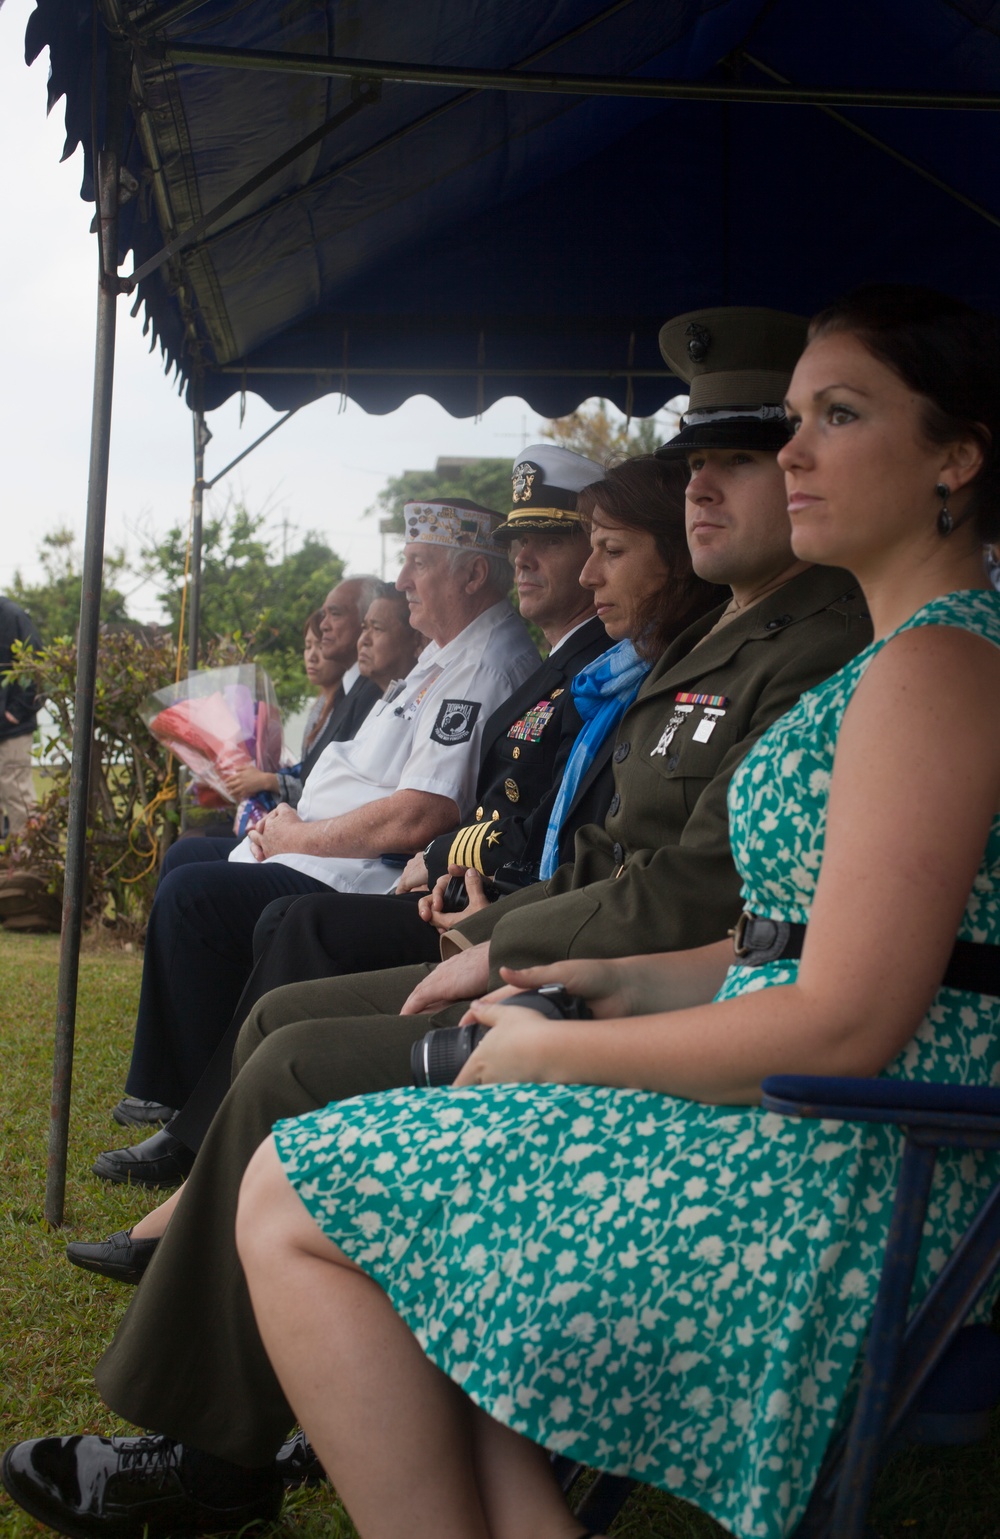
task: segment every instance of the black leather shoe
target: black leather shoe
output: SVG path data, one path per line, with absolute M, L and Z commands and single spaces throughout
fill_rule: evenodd
M 145 1100 L 127 1095 L 122 1097 L 112 1111 L 112 1118 L 122 1126 L 131 1126 L 150 1127 L 167 1123 L 176 1115 L 175 1109 L 155 1101 Z
M 94 1174 L 112 1182 L 158 1188 L 177 1186 L 189 1172 L 194 1162 L 195 1154 L 164 1128 L 138 1145 L 101 1153 L 92 1168 Z
M 327 1480 L 326 1472 L 303 1431 L 299 1430 L 283 1444 L 275 1460 L 275 1466 L 286 1489 L 292 1489 L 303 1486 L 313 1486 L 323 1483 Z
M 215 1505 L 192 1496 L 182 1446 L 162 1436 L 128 1437 L 69 1436 L 44 1438 L 16 1444 L 3 1456 L 2 1483 L 12 1499 L 33 1517 L 71 1539 L 133 1539 L 192 1536 L 240 1531 L 246 1525 L 273 1521 L 280 1509 L 283 1492 L 278 1478 L 248 1470 L 246 1496 L 231 1504 Z
M 74 1265 L 117 1281 L 134 1285 L 140 1281 L 159 1242 L 158 1238 L 133 1240 L 129 1231 L 115 1233 L 107 1240 L 96 1244 L 77 1242 L 66 1244 L 66 1259 Z

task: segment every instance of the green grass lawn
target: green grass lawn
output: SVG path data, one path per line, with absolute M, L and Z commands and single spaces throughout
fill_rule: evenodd
M 61 1253 L 67 1238 L 99 1239 L 133 1222 L 157 1197 L 99 1182 L 88 1171 L 96 1153 L 125 1141 L 109 1113 L 123 1088 L 139 985 L 140 957 L 120 951 L 87 950 L 82 959 L 64 1231 L 49 1233 L 42 1218 L 58 949 L 56 937 L 14 936 L 0 931 L 0 1352 L 0 1445 L 46 1433 L 126 1431 L 100 1404 L 92 1384 L 92 1367 L 126 1307 L 131 1291 L 66 1265 Z M 1000 1534 L 1000 1427 L 989 1446 L 949 1452 L 919 1451 L 900 1456 L 882 1477 L 875 1517 L 876 1530 L 887 1539 L 997 1539 Z M 648 1491 L 633 1497 L 613 1532 L 631 1539 L 722 1539 L 722 1531 L 695 1511 L 659 1493 Z M 274 1533 L 304 1539 L 347 1539 L 354 1532 L 328 1490 L 292 1496 Z M 0 1494 L 0 1537 L 22 1539 L 43 1531 Z

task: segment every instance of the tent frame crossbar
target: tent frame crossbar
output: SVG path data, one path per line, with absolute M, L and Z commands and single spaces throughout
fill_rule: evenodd
M 424 127 L 438 118 L 475 98 L 476 91 L 465 91 L 436 106 L 305 185 L 288 190 L 278 200 L 206 234 L 208 230 L 246 198 L 350 118 L 359 107 L 380 99 L 381 82 L 369 82 L 367 90 L 356 87 L 350 107 L 343 113 L 338 113 L 254 175 L 177 238 L 173 223 L 168 228 L 169 243 L 123 280 L 130 293 L 139 280 L 181 251 L 206 250 L 213 242 L 232 234 L 261 218 L 356 168 L 361 163 Z M 533 65 L 633 4 L 635 0 L 615 0 L 603 10 L 516 63 L 512 68 L 520 70 Z M 107 0 L 115 27 L 124 37 L 128 32 L 117 9 L 117 0 Z M 141 71 L 136 67 L 136 93 L 138 98 Z M 165 27 L 173 17 L 169 16 L 158 24 Z M 134 40 L 141 51 L 142 36 Z M 154 172 L 160 169 L 157 155 Z M 204 0 L 189 0 L 200 5 Z
M 436 378 L 505 378 L 662 379 L 676 378 L 670 369 L 616 367 L 492 368 L 484 365 L 470 366 L 348 366 L 344 368 L 312 365 L 269 365 L 232 364 L 212 371 L 222 375 L 259 376 L 310 376 L 325 380 L 344 380 L 354 377 L 397 378 L 432 376 Z
M 139 43 L 167 62 L 180 62 L 179 53 L 196 52 L 199 62 L 234 67 L 246 66 L 246 56 L 294 63 L 295 72 L 324 75 L 342 73 L 351 79 L 357 93 L 350 104 L 248 179 L 182 233 L 172 233 L 168 243 L 122 279 L 123 291 L 131 293 L 139 281 L 179 254 L 204 248 L 274 212 L 275 207 L 315 193 L 318 187 L 334 179 L 486 89 L 560 90 L 553 82 L 573 82 L 573 94 L 653 95 L 697 100 L 759 102 L 790 105 L 812 105 L 849 132 L 867 142 L 998 229 L 1000 217 L 858 123 L 833 109 L 832 102 L 859 107 L 914 107 L 948 111 L 968 106 L 978 110 L 1000 110 L 1000 95 L 973 95 L 957 93 L 881 93 L 801 88 L 744 49 L 735 55 L 775 83 L 768 87 L 666 81 L 621 77 L 526 75 L 522 72 L 548 53 L 633 2 L 618 1 L 586 24 L 518 63 L 515 69 L 489 72 L 422 70 L 421 75 L 476 75 L 507 83 L 499 85 L 472 84 L 453 99 L 441 104 L 302 187 L 291 189 L 275 203 L 258 208 L 215 231 L 211 227 L 365 106 L 379 100 L 382 82 L 404 79 L 398 72 L 410 68 L 367 61 L 325 60 L 318 56 L 255 50 L 212 50 L 196 44 Z M 597 89 L 600 83 L 621 86 L 621 91 Z M 283 68 L 279 62 L 254 67 Z M 209 58 L 213 52 L 226 55 L 224 59 Z M 436 83 L 422 78 L 418 83 Z
M 350 79 L 365 85 L 385 82 L 446 88 L 630 98 L 859 108 L 1000 111 L 1000 94 L 982 93 L 870 90 L 836 87 L 762 86 L 684 81 L 650 77 L 549 73 L 445 67 L 274 50 L 237 48 L 186 42 L 147 40 L 141 45 L 154 59 L 174 65 L 181 64 Z
M 1000 229 L 1000 217 L 959 190 L 852 119 L 828 106 L 822 106 L 818 109 L 840 126 L 868 143 L 994 226 Z M 790 84 L 786 77 L 744 50 L 740 56 L 764 75 L 783 85 Z

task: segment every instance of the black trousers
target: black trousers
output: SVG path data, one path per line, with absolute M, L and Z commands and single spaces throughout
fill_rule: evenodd
M 304 1113 L 335 1100 L 410 1083 L 409 1047 L 433 1025 L 456 1025 L 466 1006 L 458 1003 L 432 1016 L 398 1017 L 399 1005 L 430 969 L 419 966 L 299 984 L 268 994 L 251 1012 L 238 1043 L 234 1066 L 238 1071 L 200 1151 L 165 1234 L 95 1375 L 106 1405 L 130 1422 L 250 1468 L 270 1463 L 294 1420 L 261 1343 L 235 1245 L 234 1226 L 239 1187 L 248 1161 L 278 1119 Z
M 148 925 L 139 1005 L 131 1064 L 126 1084 L 126 1093 L 180 1108 L 188 1099 L 231 1021 L 252 966 L 252 935 L 265 906 L 276 898 L 330 891 L 323 883 L 279 862 L 229 864 L 230 841 L 201 838 L 178 841 L 167 853 Z
M 258 921 L 253 940 L 255 964 L 228 1027 L 189 1098 L 168 1125 L 171 1134 L 196 1153 L 232 1081 L 233 1052 L 241 1027 L 253 1008 L 268 992 L 292 983 L 439 960 L 439 933 L 420 918 L 417 909 L 419 894 L 396 896 L 345 894 L 326 889 L 322 893 L 281 898 L 269 904 Z

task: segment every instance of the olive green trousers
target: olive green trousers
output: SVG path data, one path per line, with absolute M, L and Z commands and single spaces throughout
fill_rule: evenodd
M 129 1422 L 247 1467 L 271 1462 L 294 1421 L 260 1341 L 235 1245 L 234 1228 L 239 1185 L 250 1158 L 278 1120 L 311 1111 L 332 1101 L 410 1084 L 410 1046 L 434 1025 L 456 1025 L 465 1007 L 458 1003 L 434 1015 L 399 1017 L 401 1003 L 430 968 L 427 964 L 290 985 L 264 996 L 247 1018 L 235 1052 L 233 1083 L 209 1130 L 167 1230 L 111 1344 L 97 1365 L 96 1382 L 106 1405 Z

